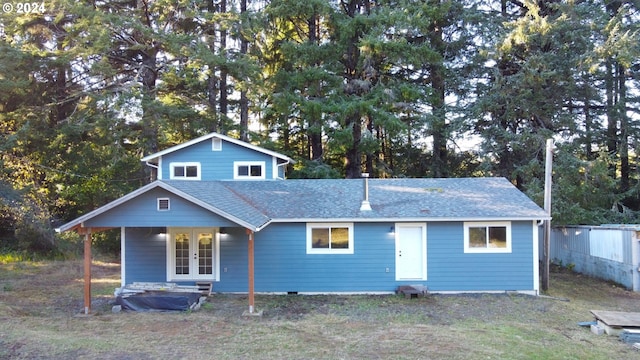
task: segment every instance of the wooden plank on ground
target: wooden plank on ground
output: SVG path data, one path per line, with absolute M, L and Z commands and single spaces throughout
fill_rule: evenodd
M 598 320 L 602 322 L 607 325 L 614 327 L 640 327 L 640 313 L 632 312 L 605 311 L 603 310 L 591 310 L 591 312 L 595 317 Z

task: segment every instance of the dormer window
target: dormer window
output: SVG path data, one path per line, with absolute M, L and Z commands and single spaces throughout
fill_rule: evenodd
M 265 179 L 265 162 L 238 161 L 239 162 L 234 162 L 234 179 L 240 180 L 255 179 Z
M 170 163 L 170 179 L 189 180 L 200 180 L 201 174 L 200 163 Z

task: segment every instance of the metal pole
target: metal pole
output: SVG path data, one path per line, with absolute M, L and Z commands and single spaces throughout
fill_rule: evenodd
M 544 209 L 549 217 L 551 216 L 551 200 L 552 178 L 552 174 L 553 140 L 549 138 L 546 142 L 545 175 L 544 202 Z M 544 261 L 541 287 L 543 291 L 547 291 L 549 287 L 550 269 L 550 248 L 551 226 L 551 219 L 545 221 L 544 226 L 544 234 L 543 253 Z

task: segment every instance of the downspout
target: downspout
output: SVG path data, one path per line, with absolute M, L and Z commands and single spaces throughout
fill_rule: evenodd
M 156 174 L 155 178 L 152 173 L 152 181 L 154 177 L 155 179 L 161 179 L 160 167 L 158 165 L 151 163 L 147 161 L 148 162 L 145 162 L 146 165 L 156 170 Z
M 291 163 L 289 162 L 291 161 L 287 160 L 283 163 L 277 164 L 277 168 L 284 167 Z M 280 177 L 276 175 L 276 178 L 285 179 L 286 177 L 286 171 L 283 170 L 283 177 L 281 178 Z

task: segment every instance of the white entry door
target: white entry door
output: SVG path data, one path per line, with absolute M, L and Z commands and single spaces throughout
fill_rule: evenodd
M 426 269 L 426 224 L 396 224 L 395 228 L 396 246 L 396 280 L 426 280 L 427 273 Z
M 170 235 L 168 260 L 168 270 L 169 280 L 214 280 L 216 275 L 216 262 L 217 248 L 216 233 L 214 229 L 196 228 L 176 228 L 171 230 Z

